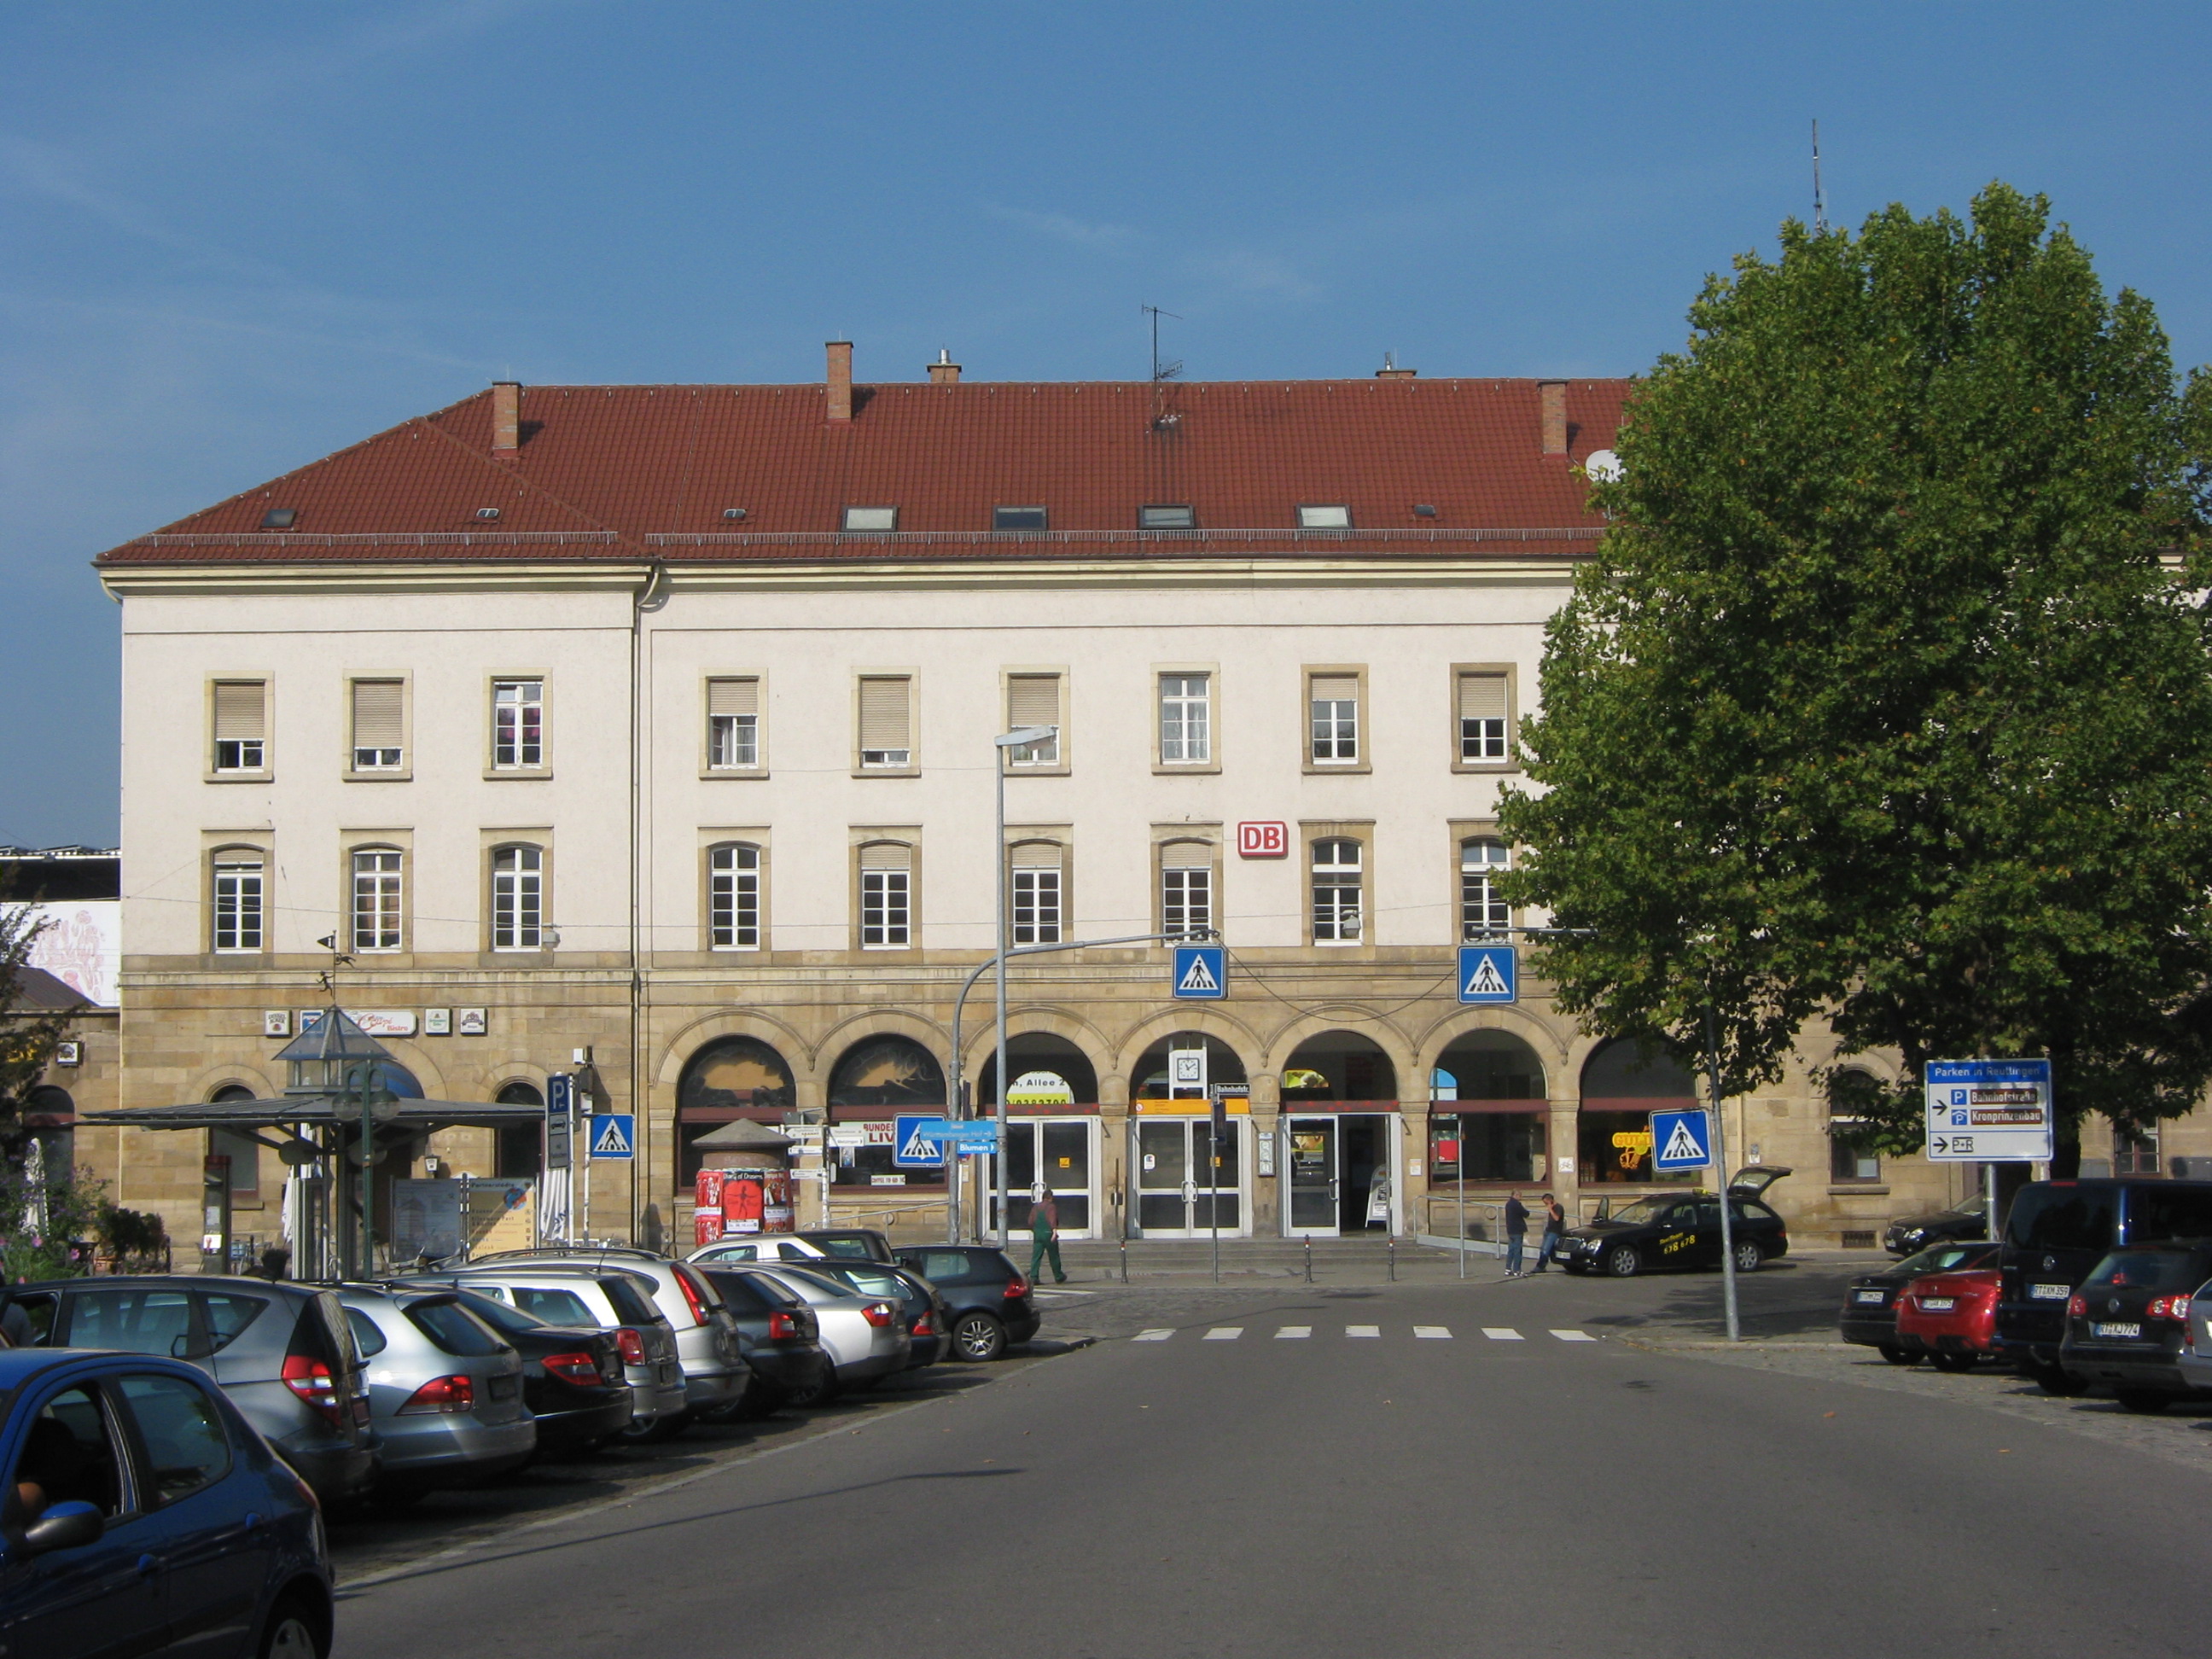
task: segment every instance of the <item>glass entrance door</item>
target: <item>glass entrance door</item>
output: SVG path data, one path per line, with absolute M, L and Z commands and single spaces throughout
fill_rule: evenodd
M 1333 1116 L 1288 1117 L 1285 1121 L 1287 1194 L 1285 1231 L 1286 1237 L 1336 1237 L 1340 1233 L 1340 1137 L 1339 1120 Z
M 1243 1226 L 1242 1182 L 1243 1121 L 1230 1117 L 1218 1155 L 1212 1155 L 1211 1120 L 1145 1117 L 1134 1122 L 1133 1176 L 1135 1231 L 1147 1238 L 1209 1236 L 1217 1222 L 1224 1235 L 1239 1233 Z
M 1097 1236 L 1094 1220 L 1092 1119 L 1010 1119 L 1006 1126 L 1009 1231 L 1024 1232 L 1030 1225 L 1033 1193 L 1040 1182 L 1050 1186 L 1057 1201 L 1060 1234 L 1062 1237 L 1085 1238 Z M 994 1221 L 998 1184 L 994 1169 L 990 1172 L 990 1199 Z

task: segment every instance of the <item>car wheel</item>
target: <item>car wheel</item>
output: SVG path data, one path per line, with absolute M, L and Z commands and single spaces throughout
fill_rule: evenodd
M 1633 1246 L 1621 1245 L 1609 1249 L 1605 1258 L 1606 1273 L 1613 1278 L 1626 1278 L 1634 1276 L 1640 1271 L 1642 1264 L 1640 1255 Z
M 1878 1352 L 1886 1361 L 1893 1365 L 1909 1366 L 1917 1364 L 1919 1354 L 1894 1343 L 1878 1345 Z
M 259 1659 L 325 1659 L 327 1648 L 322 1635 L 323 1624 L 310 1609 L 297 1600 L 287 1600 L 272 1610 L 259 1649 Z
M 2090 1386 L 2088 1380 L 2073 1376 L 2057 1364 L 2030 1364 L 2033 1376 L 2040 1390 L 2049 1395 L 2063 1398 L 2077 1397 L 2087 1393 Z
M 1733 1252 L 1735 1271 L 1740 1273 L 1747 1273 L 1758 1271 L 1764 1260 L 1763 1253 L 1755 1241 L 1746 1239 L 1735 1243 Z
M 2129 1389 L 2115 1390 L 2114 1397 L 2124 1408 L 2130 1412 L 2142 1414 L 2156 1414 L 2163 1413 L 2171 1402 L 2172 1396 L 2158 1391 Z
M 1961 1373 L 1973 1370 L 1978 1362 L 1978 1356 L 1971 1352 L 1938 1352 L 1931 1355 L 1932 1363 L 1937 1370 L 1949 1373 Z
M 992 1362 L 1003 1357 L 1008 1343 L 1004 1323 L 989 1313 L 976 1311 L 962 1316 L 954 1325 L 951 1334 L 954 1348 L 962 1359 L 975 1362 Z
M 687 1410 L 645 1419 L 634 1419 L 620 1431 L 619 1438 L 625 1443 L 635 1445 L 655 1444 L 674 1438 L 690 1426 L 693 1414 Z

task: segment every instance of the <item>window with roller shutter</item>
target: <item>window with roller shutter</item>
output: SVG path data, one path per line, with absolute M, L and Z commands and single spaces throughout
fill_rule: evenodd
M 267 682 L 258 680 L 216 682 L 213 688 L 213 769 L 218 773 L 259 773 L 267 770 Z
M 1510 689 L 1506 674 L 1494 672 L 1462 672 L 1457 677 L 1459 758 L 1462 764 L 1503 764 L 1509 760 Z
M 756 677 L 714 678 L 707 682 L 708 767 L 716 770 L 757 769 L 761 764 L 759 735 L 759 681 Z
M 1042 743 L 1007 750 L 1009 767 L 1031 769 L 1058 766 L 1061 750 L 1057 728 L 1062 727 L 1060 676 L 1055 673 L 1012 674 L 1007 678 L 1007 730 L 1028 726 L 1054 726 L 1055 736 Z
M 351 683 L 352 769 L 357 772 L 399 770 L 404 763 L 404 682 L 398 679 L 358 679 Z
M 911 733 L 911 682 L 908 677 L 862 677 L 859 685 L 860 762 L 863 769 L 904 769 L 911 767 L 914 759 Z
M 1213 882 L 1214 849 L 1209 842 L 1176 842 L 1162 846 L 1160 855 L 1161 897 L 1158 930 L 1172 937 L 1193 937 L 1206 934 L 1213 927 Z

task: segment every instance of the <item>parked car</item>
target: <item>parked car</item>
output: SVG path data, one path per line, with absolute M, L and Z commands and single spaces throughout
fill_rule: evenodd
M 2200 1395 L 2197 1379 L 2180 1362 L 2195 1346 L 2191 1310 L 2195 1294 L 2212 1279 L 2212 1244 L 2201 1240 L 2122 1248 L 2102 1258 L 2069 1298 L 2059 1360 L 2069 1376 L 2087 1385 L 2108 1385 L 2121 1405 L 2132 1412 L 2156 1413 L 2175 1401 Z
M 368 1389 L 345 1314 L 334 1292 L 325 1287 L 239 1278 L 166 1274 L 102 1277 L 0 1286 L 6 1309 L 20 1310 L 35 1346 L 112 1350 L 185 1360 L 211 1375 L 235 1406 L 326 1504 L 339 1502 L 368 1487 L 375 1468 Z
M 347 1285 L 338 1292 L 367 1370 L 380 1463 L 372 1498 L 383 1502 L 406 1502 L 437 1487 L 475 1484 L 529 1462 L 538 1443 L 536 1422 L 522 1396 L 520 1358 L 497 1332 L 464 1307 L 453 1291 Z
M 496 1267 L 523 1258 L 534 1263 L 568 1262 L 580 1266 L 619 1267 L 649 1282 L 653 1302 L 676 1336 L 689 1412 L 715 1412 L 736 1405 L 750 1374 L 737 1339 L 734 1322 L 698 1268 L 646 1249 L 609 1246 L 586 1253 L 562 1250 L 501 1253 L 477 1259 Z M 653 1438 L 680 1431 L 682 1424 L 672 1419 L 637 1431 L 635 1437 Z
M 869 1389 L 905 1369 L 911 1345 L 899 1303 L 889 1297 L 861 1296 L 795 1263 L 759 1264 L 753 1271 L 780 1281 L 805 1302 L 816 1315 L 820 1340 L 833 1364 L 833 1376 L 822 1399 L 848 1391 Z
M 455 1290 L 460 1304 L 494 1329 L 516 1351 L 522 1364 L 522 1395 L 536 1422 L 540 1457 L 591 1452 L 621 1433 L 634 1413 L 634 1401 L 617 1341 L 610 1333 L 594 1327 L 554 1325 L 471 1288 Z
M 2178 1361 L 2181 1379 L 2197 1391 L 2212 1392 L 2212 1282 L 2199 1288 L 2189 1305 L 2185 1334 Z
M 1856 1276 L 1846 1288 L 1838 1321 L 1839 1334 L 1844 1341 L 1875 1347 L 1892 1364 L 1908 1364 L 1923 1356 L 1917 1337 L 1907 1340 L 1899 1335 L 1895 1306 L 1898 1297 L 1913 1279 L 1927 1273 L 1994 1268 L 1998 1256 L 1998 1246 L 1991 1243 L 1938 1243 L 1879 1272 Z
M 2070 1299 L 2100 1261 L 2115 1249 L 2189 1237 L 2212 1237 L 2212 1182 L 2123 1177 L 2032 1182 L 2017 1192 L 2004 1220 L 2001 1266 L 2002 1290 L 1997 1314 L 1997 1336 L 2005 1351 L 2045 1392 L 2063 1396 L 2081 1394 L 2089 1384 L 2060 1360 Z
M 896 1257 L 887 1236 L 872 1229 L 806 1229 L 794 1236 L 816 1247 L 823 1255 L 871 1260 L 886 1263 L 895 1262 Z
M 726 1238 L 700 1247 L 684 1259 L 702 1267 L 709 1264 L 738 1264 L 784 1261 L 809 1261 L 820 1259 L 828 1253 L 811 1241 L 795 1234 L 754 1236 L 738 1238 Z
M 7 1509 L 0 1533 L 0 1653 L 33 1656 L 173 1652 L 176 1632 L 193 1632 L 191 1653 L 325 1659 L 331 1645 L 333 1584 L 316 1497 L 295 1468 L 281 1457 L 202 1368 L 164 1358 L 26 1346 L 0 1352 L 0 1467 Z
M 756 1414 L 784 1404 L 805 1406 L 818 1401 L 834 1384 L 834 1362 L 820 1340 L 818 1319 L 814 1310 L 793 1287 L 771 1274 L 744 1266 L 709 1266 L 702 1267 L 735 1320 L 752 1376 L 732 1414 Z
M 918 1273 L 895 1264 L 868 1259 L 832 1257 L 807 1266 L 807 1273 L 844 1285 L 856 1294 L 898 1298 L 911 1341 L 908 1369 L 918 1369 L 939 1362 L 949 1346 L 949 1315 L 943 1294 Z
M 1011 1344 L 1030 1341 L 1042 1326 L 1042 1315 L 1034 1300 L 1030 1281 L 1003 1251 L 986 1245 L 932 1245 L 896 1248 L 899 1263 L 925 1277 L 945 1299 L 951 1351 L 960 1359 L 981 1362 L 1001 1358 Z
M 2001 1357 L 1995 1330 L 1996 1310 L 2001 1288 L 1999 1270 L 1993 1262 L 1985 1267 L 1936 1272 L 1914 1278 L 1896 1301 L 1896 1324 L 1899 1340 L 1926 1353 L 1938 1370 L 1958 1371 L 1972 1370 L 1982 1358 Z
M 1948 1242 L 1987 1241 L 1988 1236 L 1986 1205 L 1980 1199 L 1972 1199 L 1960 1205 L 1934 1212 L 1900 1218 L 1891 1223 L 1883 1233 L 1883 1247 L 1893 1256 L 1905 1257 L 1935 1244 Z
M 1566 1230 L 1556 1257 L 1569 1273 L 1628 1277 L 1645 1271 L 1717 1267 L 1723 1257 L 1720 1199 L 1711 1192 L 1684 1194 L 1655 1194 L 1635 1202 L 1614 1215 Z M 1790 1171 L 1755 1168 L 1741 1170 L 1729 1192 L 1731 1234 L 1735 1270 L 1746 1273 L 1788 1252 L 1787 1228 L 1781 1217 L 1753 1195 Z
M 627 1440 L 661 1437 L 676 1431 L 655 1428 L 663 1422 L 684 1419 L 687 1397 L 675 1334 L 652 1299 L 650 1283 L 618 1268 L 597 1271 L 564 1267 L 516 1264 L 505 1267 L 472 1264 L 467 1270 L 436 1276 L 436 1282 L 475 1290 L 536 1317 L 568 1327 L 594 1326 L 609 1333 L 616 1342 L 633 1401 L 633 1414 L 619 1432 Z

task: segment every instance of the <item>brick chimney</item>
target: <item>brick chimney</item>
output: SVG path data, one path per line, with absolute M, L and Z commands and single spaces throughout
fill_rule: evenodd
M 1546 454 L 1566 454 L 1568 447 L 1568 425 L 1566 413 L 1566 382 L 1563 380 L 1544 380 L 1538 383 L 1540 402 L 1541 452 Z
M 853 415 L 852 343 L 848 341 L 833 341 L 826 343 L 827 361 L 827 397 L 826 418 L 832 422 L 849 422 Z
M 521 387 L 519 382 L 501 381 L 492 384 L 491 453 L 495 459 L 512 460 L 518 459 L 520 446 L 520 401 Z
M 933 385 L 948 385 L 958 383 L 961 373 L 961 365 L 950 362 L 948 349 L 941 349 L 939 361 L 927 366 L 929 382 Z

